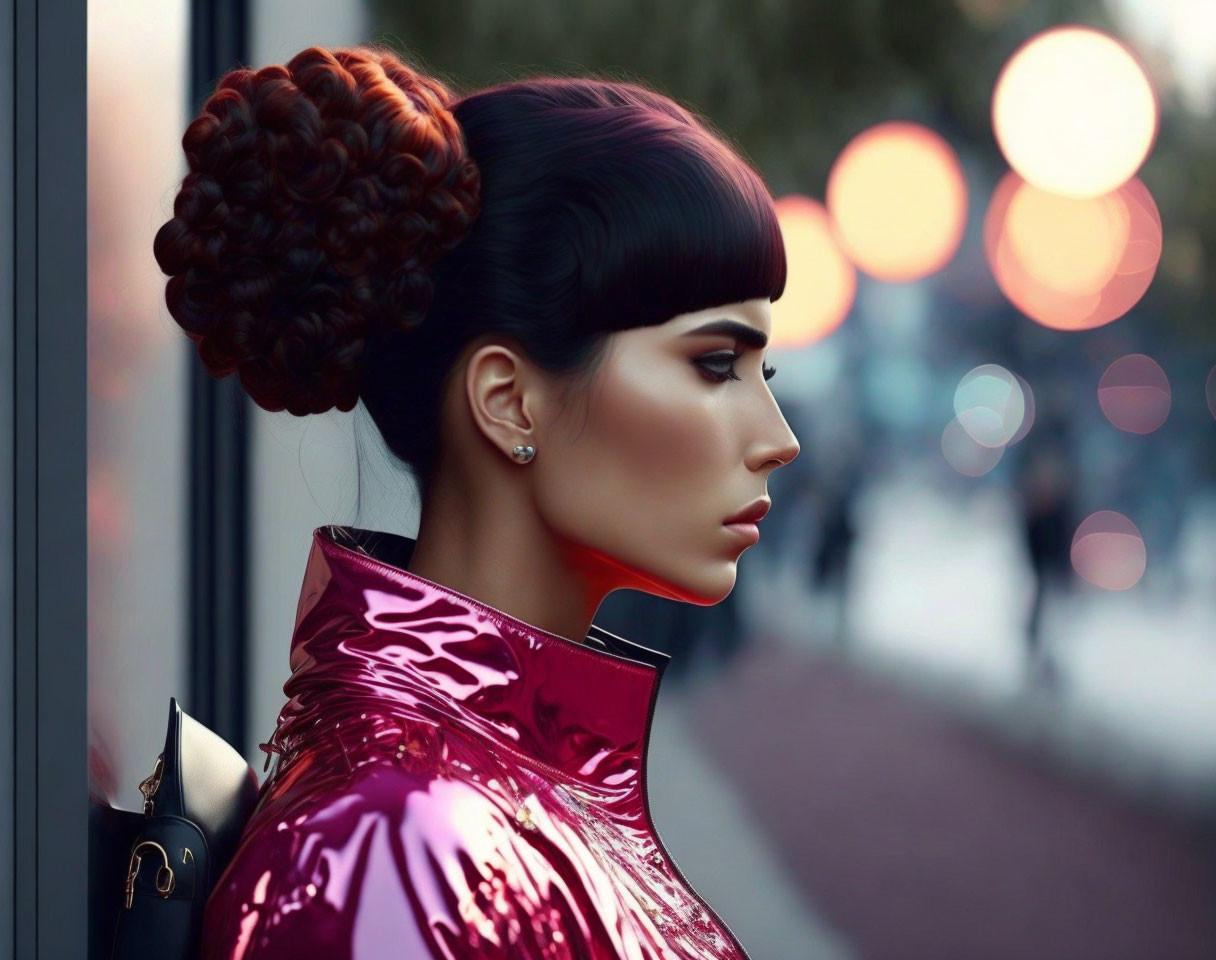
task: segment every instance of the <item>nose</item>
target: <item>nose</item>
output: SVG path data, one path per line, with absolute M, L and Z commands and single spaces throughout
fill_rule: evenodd
M 774 469 L 787 464 L 797 457 L 800 451 L 800 444 L 782 415 L 778 412 L 777 419 L 779 426 L 775 438 L 766 440 L 757 444 L 753 452 L 749 465 L 753 470 Z
M 788 441 L 766 459 L 763 466 L 767 468 L 774 468 L 786 465 L 798 456 L 800 449 L 800 445 L 793 433 L 788 431 Z

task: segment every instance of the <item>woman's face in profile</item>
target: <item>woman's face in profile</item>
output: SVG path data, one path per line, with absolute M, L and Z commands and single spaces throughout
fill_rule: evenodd
M 771 305 L 766 297 L 680 315 L 660 325 L 630 329 L 610 335 L 602 362 L 585 393 L 551 422 L 541 441 L 534 479 L 540 512 L 549 527 L 571 543 L 574 560 L 607 589 L 629 588 L 705 605 L 718 602 L 734 587 L 737 557 L 754 542 L 723 522 L 766 494 L 769 474 L 798 455 L 799 445 L 764 378 L 764 343 L 771 334 Z

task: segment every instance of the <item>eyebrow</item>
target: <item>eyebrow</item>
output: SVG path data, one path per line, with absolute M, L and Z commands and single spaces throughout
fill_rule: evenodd
M 733 336 L 752 347 L 763 349 L 767 344 L 768 338 L 765 333 L 750 325 L 732 319 L 722 319 L 705 324 L 701 326 L 685 332 L 684 336 L 714 334 L 724 334 Z

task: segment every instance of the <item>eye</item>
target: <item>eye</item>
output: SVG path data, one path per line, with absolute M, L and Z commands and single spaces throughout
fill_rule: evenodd
M 698 358 L 694 361 L 714 382 L 723 382 L 729 379 L 741 380 L 734 369 L 734 364 L 741 354 L 731 352 L 727 353 L 706 355 Z M 764 365 L 762 369 L 763 377 L 766 381 L 772 378 L 776 371 L 776 367 Z

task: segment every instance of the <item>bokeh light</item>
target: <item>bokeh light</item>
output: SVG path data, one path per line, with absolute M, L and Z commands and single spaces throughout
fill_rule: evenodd
M 1159 123 L 1156 94 L 1136 57 L 1113 36 L 1091 28 L 1073 26 L 1050 29 L 1031 38 L 1012 55 L 997 78 L 992 99 L 992 121 L 995 137 L 1008 163 L 1024 179 L 1045 190 L 1073 197 L 1095 197 L 1112 191 L 1135 174 L 1153 146 Z
M 1094 198 L 1075 199 L 1048 192 L 1025 183 L 1012 194 L 1006 216 L 1005 229 L 1011 255 L 1033 276 L 1052 289 L 1081 296 L 1096 294 L 1108 283 L 1118 266 L 1128 241 L 1130 218 L 1117 192 Z
M 1079 526 L 1074 536 L 1071 549 L 1071 562 L 1078 575 L 1090 583 L 1108 590 L 1125 590 L 1135 585 L 1141 578 L 1146 568 L 1146 552 L 1144 542 L 1135 524 L 1125 516 L 1115 511 L 1098 511 L 1086 518 Z
M 985 215 L 983 234 L 986 257 L 999 288 L 1018 309 L 1041 325 L 1060 330 L 1081 330 L 1099 327 L 1122 316 L 1140 300 L 1155 275 L 1162 251 L 1162 226 L 1155 202 L 1142 182 L 1135 177 L 1106 196 L 1083 199 L 1068 198 L 1044 192 L 1011 171 L 999 182 Z
M 775 205 L 782 232 L 787 260 L 787 282 L 782 296 L 772 304 L 772 346 L 777 347 L 800 347 L 821 340 L 837 329 L 849 312 L 856 294 L 856 271 L 837 244 L 825 205 L 807 196 L 793 194 L 778 199 Z
M 985 447 L 1002 447 L 1010 443 L 1022 426 L 1026 411 L 1026 404 L 1021 385 L 1014 374 L 997 364 L 985 364 L 972 369 L 961 380 L 955 391 L 954 406 L 957 422 L 972 440 Z
M 942 268 L 956 253 L 964 231 L 968 198 L 962 169 L 952 148 L 935 132 L 918 124 L 896 121 L 873 126 L 852 139 L 837 158 L 828 176 L 825 200 L 843 249 L 857 267 L 875 278 L 888 281 L 907 281 L 921 278 Z
M 977 442 L 956 417 L 950 420 L 944 429 L 941 439 L 941 449 L 944 457 L 953 469 L 962 475 L 970 477 L 979 477 L 991 471 L 1002 458 L 1005 446 L 990 446 Z M 995 414 L 989 411 L 990 416 L 995 420 Z M 983 417 L 982 412 L 976 418 Z
M 1109 365 L 1100 379 L 1098 387 L 1098 400 L 1103 413 L 1111 424 L 1121 430 L 1138 434 L 1147 434 L 1156 430 L 1166 421 L 1171 405 L 1171 390 L 1168 378 L 1160 365 L 1144 354 L 1132 354 L 1120 358 Z

